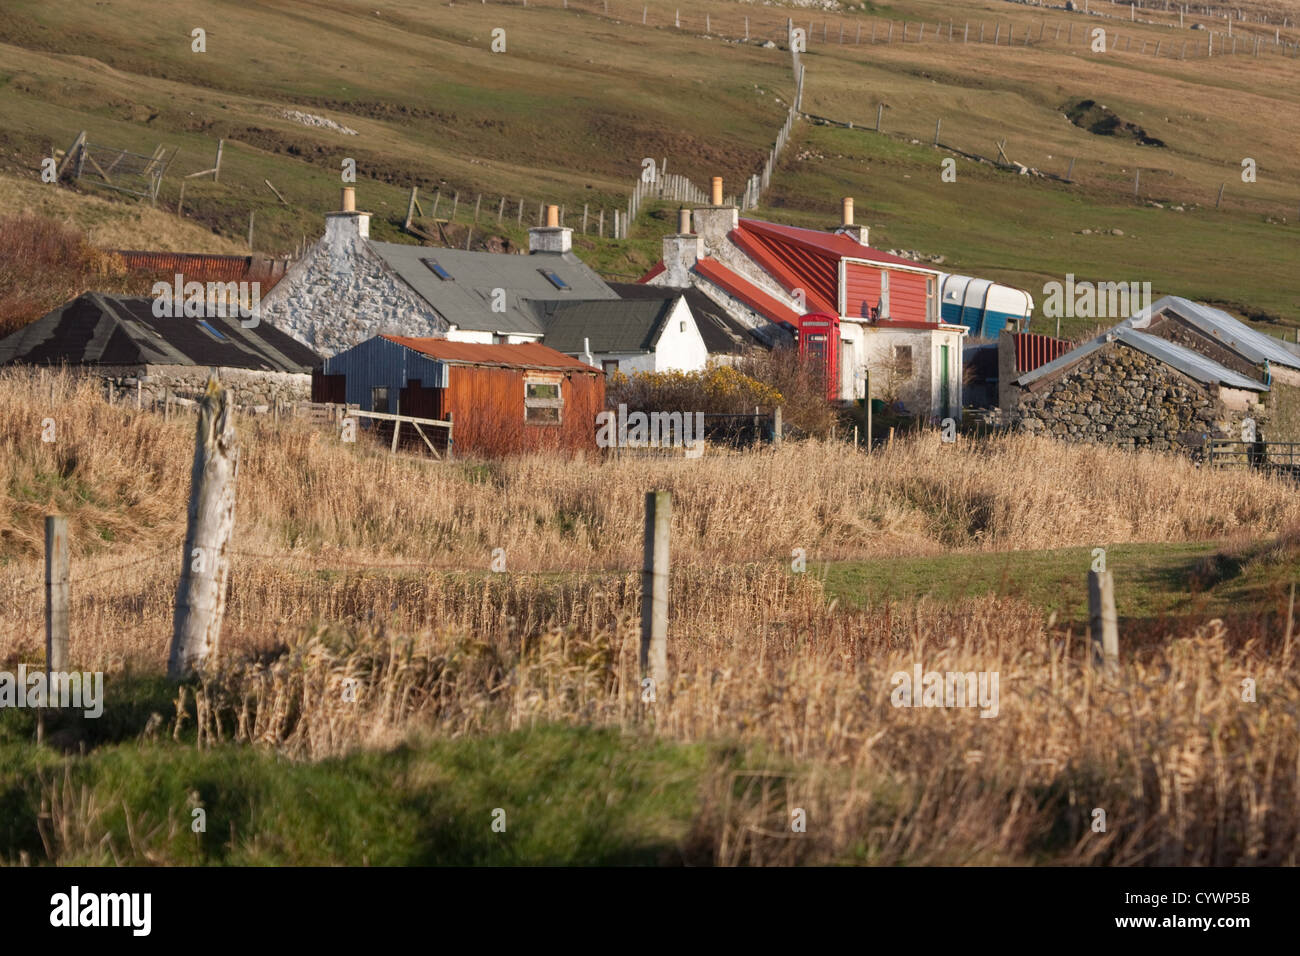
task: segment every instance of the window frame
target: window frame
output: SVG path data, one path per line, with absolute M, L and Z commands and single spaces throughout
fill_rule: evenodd
M 562 375 L 546 376 L 533 374 L 524 376 L 524 425 L 550 427 L 562 425 L 564 404 Z M 531 395 L 529 390 L 537 386 L 554 387 L 556 398 L 544 398 Z M 535 409 L 554 409 L 554 420 L 536 420 L 530 417 L 530 413 Z

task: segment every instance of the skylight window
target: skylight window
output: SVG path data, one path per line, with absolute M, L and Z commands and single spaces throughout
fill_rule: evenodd
M 197 324 L 219 342 L 227 342 L 228 338 L 205 320 L 200 319 Z
M 568 290 L 570 287 L 557 273 L 549 269 L 542 268 L 538 270 L 556 289 L 563 290 Z
M 435 260 L 430 258 L 422 258 L 420 261 L 436 275 L 440 280 L 449 281 L 453 279 L 450 273 Z

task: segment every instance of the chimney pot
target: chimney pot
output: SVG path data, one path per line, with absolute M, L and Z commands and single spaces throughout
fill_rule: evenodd
M 344 186 L 341 191 L 341 210 L 345 212 L 353 212 L 356 210 L 355 199 L 355 188 L 351 186 Z
M 713 176 L 711 182 L 711 203 L 714 207 L 723 205 L 723 181 L 721 176 Z
M 691 212 L 689 208 L 679 208 L 678 225 L 678 234 L 683 235 L 691 234 Z
M 547 205 L 546 210 L 546 226 L 550 228 L 555 228 L 559 226 L 559 214 L 557 205 Z
M 844 197 L 842 200 L 842 225 L 854 225 L 854 202 L 853 197 Z

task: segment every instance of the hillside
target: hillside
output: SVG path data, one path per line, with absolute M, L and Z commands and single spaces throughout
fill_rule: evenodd
M 856 128 L 798 124 L 758 215 L 806 225 L 833 225 L 839 196 L 852 193 L 877 245 L 943 257 L 944 268 L 985 274 L 1035 290 L 1066 273 L 1101 281 L 1151 281 L 1154 293 L 1175 292 L 1237 308 L 1279 334 L 1296 328 L 1300 299 L 1286 277 L 1295 254 L 1300 173 L 1289 159 L 1300 145 L 1300 59 L 1276 53 L 1180 59 L 1169 50 L 1206 32 L 1182 29 L 1168 12 L 1144 11 L 1145 23 L 1007 3 L 924 0 L 842 6 L 837 12 L 722 2 L 693 5 L 674 28 L 674 3 L 588 0 L 426 6 L 399 2 L 174 3 L 159 15 L 143 0 L 104 5 L 17 0 L 0 13 L 2 161 L 12 173 L 33 177 L 40 157 L 66 147 L 83 128 L 91 140 L 148 154 L 159 144 L 180 149 L 160 194 L 160 208 L 175 210 L 182 175 L 210 167 L 218 137 L 226 141 L 220 182 L 187 180 L 184 217 L 246 247 L 249 211 L 255 212 L 255 249 L 277 255 L 320 230 L 320 214 L 335 204 L 342 160 L 356 159 L 361 201 L 375 212 L 375 236 L 398 238 L 411 185 L 438 196 L 440 219 L 458 193 L 456 219 L 482 242 L 497 234 L 517 246 L 540 201 L 562 203 L 572 226 L 587 205 L 593 234 L 598 212 L 622 207 L 646 155 L 699 182 L 719 173 L 735 184 L 760 167 L 793 93 L 785 17 L 811 27 L 803 110 Z M 587 255 L 612 275 L 636 275 L 656 257 L 655 237 L 671 227 L 669 212 L 650 203 L 627 243 L 590 238 Z M 1010 160 L 1075 182 L 1002 171 L 931 146 L 938 120 L 941 144 L 993 158 L 1001 141 Z M 1114 51 L 1091 53 L 1084 34 L 1098 24 L 1113 31 Z M 1238 24 L 1236 37 L 1273 38 L 1273 27 Z M 191 52 L 190 30 L 207 22 L 206 53 Z M 957 158 L 957 182 L 939 182 L 940 159 Z M 1257 162 L 1257 182 L 1241 183 L 1242 158 Z M 357 132 L 303 124 L 290 110 Z M 496 28 L 506 30 L 507 52 L 488 49 Z M 886 136 L 871 133 L 879 107 Z M 1293 25 L 1278 36 L 1293 43 L 1300 37 Z

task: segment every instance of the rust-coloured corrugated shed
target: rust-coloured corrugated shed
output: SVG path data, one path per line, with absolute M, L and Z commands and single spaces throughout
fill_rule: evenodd
M 118 250 L 114 254 L 121 257 L 130 271 L 169 279 L 180 273 L 185 281 L 212 282 L 259 282 L 261 295 L 265 295 L 282 278 L 290 264 L 288 261 L 255 256 L 216 255 L 154 251 Z
M 1072 342 L 1044 335 L 1032 333 L 1011 333 L 1014 341 L 1017 372 L 1024 373 L 1034 370 L 1069 352 L 1073 347 Z

